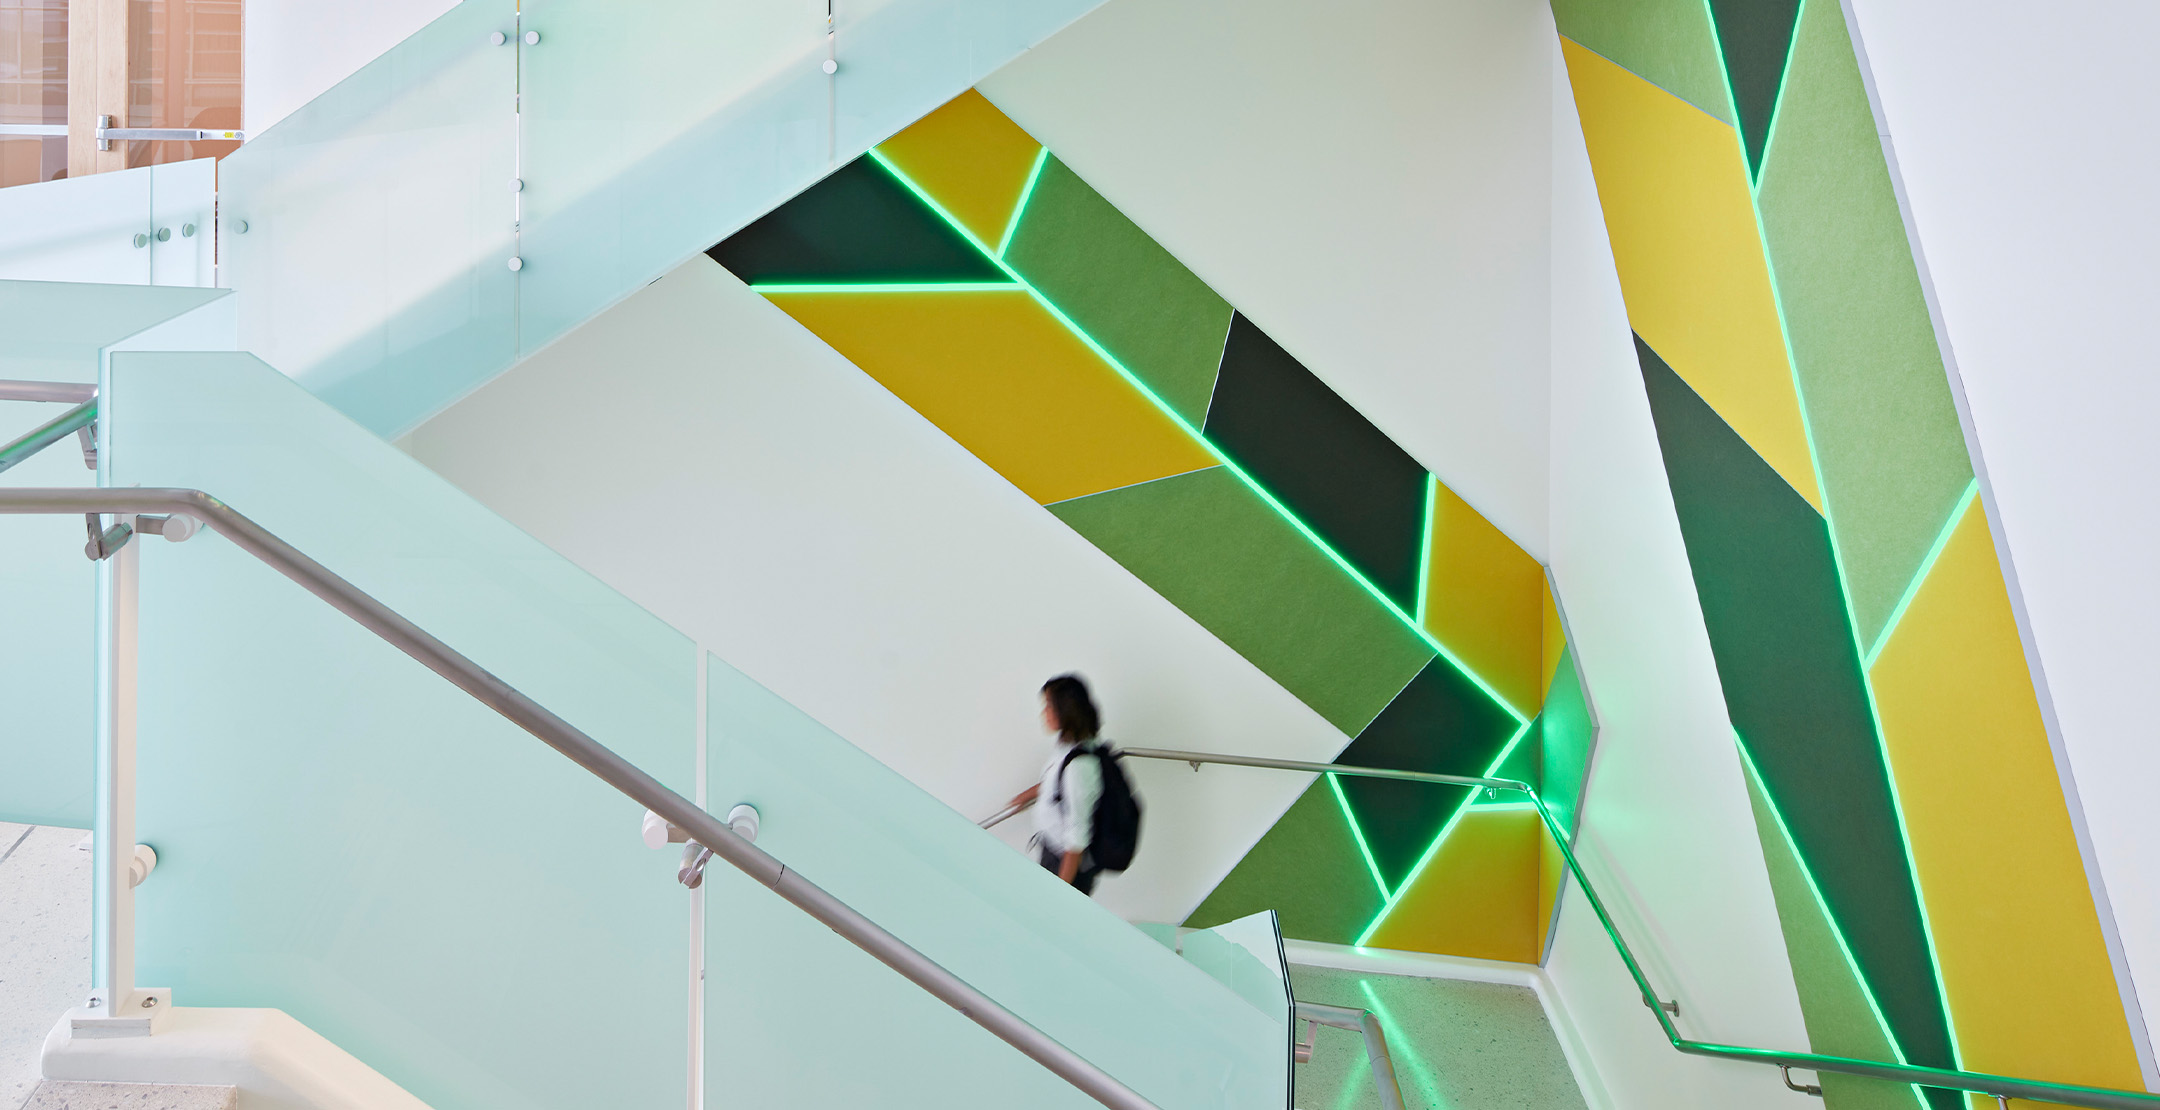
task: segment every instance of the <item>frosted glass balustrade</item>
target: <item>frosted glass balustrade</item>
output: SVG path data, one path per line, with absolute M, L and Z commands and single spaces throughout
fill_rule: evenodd
M 1165 1110 L 1284 1106 L 1288 1045 L 1284 1013 L 1269 1014 L 1068 886 L 728 665 L 712 657 L 708 680 L 708 792 L 716 812 L 747 801 L 761 811 L 760 846 Z M 812 1106 L 1094 1105 L 1089 1099 L 823 930 L 787 930 L 777 898 L 736 877 L 720 877 L 708 921 L 708 1104 Z M 845 1045 L 824 1068 L 804 1071 L 795 1056 L 806 1040 Z
M 463 0 L 420 31 L 254 138 L 221 163 L 220 283 L 244 292 L 241 344 L 378 432 L 395 432 L 507 367 L 517 355 L 517 283 L 507 263 L 516 252 L 516 6 L 508 0 Z
M 160 868 L 137 892 L 139 983 L 173 987 L 181 1005 L 283 1008 L 433 1106 L 682 1106 L 687 1078 L 687 896 L 673 881 L 673 861 L 638 840 L 640 807 L 213 532 L 179 544 L 142 539 L 137 829 L 160 853 Z M 202 487 L 677 789 L 688 792 L 694 767 L 695 648 L 685 639 L 250 355 L 112 354 L 105 384 L 104 484 Z

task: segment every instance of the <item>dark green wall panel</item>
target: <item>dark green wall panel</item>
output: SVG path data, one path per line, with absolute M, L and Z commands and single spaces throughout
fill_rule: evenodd
M 1830 521 L 1861 642 L 1873 646 L 1972 477 L 1970 459 L 1863 82 L 1839 5 L 1822 2 L 1805 8 L 1757 198 Z
M 1363 729 L 1436 653 L 1413 631 L 1384 608 L 1225 467 L 1211 468 L 1050 505 L 1052 512 L 1345 733 L 1353 736 Z
M 1751 172 L 1759 168 L 1774 114 L 1801 4 L 1800 0 L 1709 0 L 1738 118 L 1738 124 Z
M 1203 423 L 1232 309 L 1228 303 L 1052 155 L 1046 161 L 1004 257 L 1006 261 L 1196 428 Z
M 1422 547 L 1427 473 L 1419 463 L 1241 313 L 1232 318 L 1206 426 L 1208 437 L 1407 612 L 1415 612 Z
M 1384 904 L 1352 836 L 1347 822 L 1325 779 L 1317 779 L 1183 923 L 1190 928 L 1208 928 L 1266 909 L 1276 909 L 1284 936 L 1325 943 L 1352 944 Z
M 1788 825 L 1902 1046 L 1915 1063 L 1952 1067 L 1949 1034 L 1904 842 L 1823 518 L 1638 338 L 1637 348 L 1678 517 L 1731 720 Z
M 1520 726 L 1517 720 L 1444 658 L 1435 658 L 1335 760 L 1345 765 L 1475 776 L 1484 774 Z M 1372 778 L 1346 778 L 1341 782 L 1351 811 L 1390 890 L 1399 887 L 1469 791 L 1463 788 Z
M 705 252 L 746 283 L 805 282 L 1001 282 L 1011 280 L 939 216 L 867 156 L 845 165 L 801 194 Z

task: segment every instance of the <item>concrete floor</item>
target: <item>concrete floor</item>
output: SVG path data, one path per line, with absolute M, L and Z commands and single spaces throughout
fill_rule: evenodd
M 1492 984 L 1392 976 L 1292 966 L 1293 991 L 1300 1000 L 1374 1010 L 1389 1041 L 1405 1106 L 1414 1110 L 1587 1110 L 1586 1104 L 1535 993 L 1526 988 Z M 1361 1037 L 1349 1031 L 1323 1028 L 1318 1031 L 1312 1061 L 1295 1069 L 1297 1110 L 1379 1110 L 1380 1100 L 1371 1080 Z
M 0 1110 L 20 1110 L 40 1083 L 39 1060 L 43 1040 L 62 1013 L 86 999 L 90 980 L 91 852 L 79 847 L 85 830 L 0 823 Z

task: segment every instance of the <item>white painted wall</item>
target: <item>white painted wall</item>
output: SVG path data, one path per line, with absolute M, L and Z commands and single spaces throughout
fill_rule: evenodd
M 409 440 L 411 453 L 474 496 L 957 809 L 981 818 L 1036 778 L 1049 749 L 1037 723 L 1036 688 L 1051 675 L 1076 668 L 1096 685 L 1110 737 L 1131 745 L 1253 752 L 1314 761 L 1332 758 L 1345 739 L 1317 715 L 808 332 L 701 255 L 423 425 Z M 1181 920 L 1305 786 L 1303 776 L 1225 769 L 1195 775 L 1182 765 L 1133 764 L 1150 810 L 1138 865 L 1097 890 L 1104 903 L 1135 920 Z
M 1572 96 L 1555 39 L 1550 41 L 1552 188 L 1551 566 L 1599 717 L 1600 733 L 1578 849 L 1656 988 L 1681 1004 L 1680 1029 L 1692 1037 L 1760 1047 L 1806 1049 L 1807 1039 L 1735 746 L 1660 452 Z M 1756 1106 L 1783 1098 L 1774 1070 L 1684 1056 L 1670 1049 L 1584 899 L 1569 893 L 1547 969 L 1618 1108 Z
M 1551 18 L 1544 0 L 1395 0 L 1346 6 L 1286 0 L 1113 0 L 980 84 L 984 94 L 1538 559 L 1546 558 L 1547 275 Z
M 243 126 L 251 135 L 259 133 L 385 52 L 453 6 L 458 0 L 371 0 L 361 3 L 326 3 L 321 0 L 250 0 L 245 4 L 243 39 Z
M 1952 4 L 1944 0 L 1851 0 L 1909 207 L 1985 471 L 1983 492 L 2023 594 L 2028 650 L 2036 643 L 2086 824 L 2149 1028 L 2160 1003 L 2160 841 L 2154 833 L 2152 787 L 2160 778 L 2151 691 L 2160 668 L 2160 579 L 2153 571 L 2160 530 L 2160 445 L 2151 428 L 2160 393 L 2151 323 L 2160 300 L 2160 211 L 2152 197 L 2160 156 L 2148 137 L 2160 104 L 2146 47 L 2160 32 L 2160 7 L 2092 0 L 2037 6 Z

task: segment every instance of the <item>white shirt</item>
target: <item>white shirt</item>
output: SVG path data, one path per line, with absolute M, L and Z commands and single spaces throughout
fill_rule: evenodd
M 1093 813 L 1102 793 L 1102 773 L 1099 759 L 1090 754 L 1080 754 L 1065 765 L 1065 756 L 1075 747 L 1061 739 L 1054 747 L 1044 769 L 1035 811 L 1037 841 L 1055 853 L 1085 849 L 1090 845 Z M 1061 765 L 1065 767 L 1062 800 L 1058 799 L 1057 779 Z

